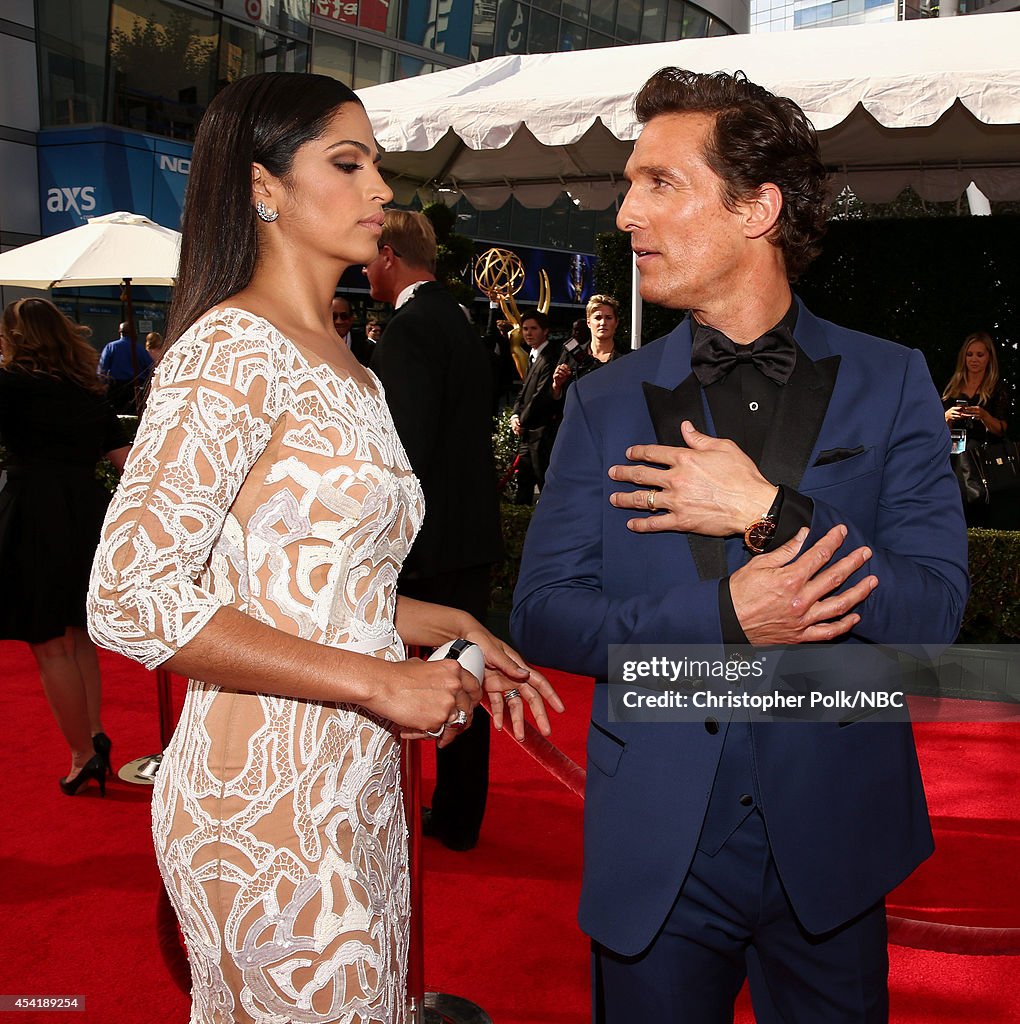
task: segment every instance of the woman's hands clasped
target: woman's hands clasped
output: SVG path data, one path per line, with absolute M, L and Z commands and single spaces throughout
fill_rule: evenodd
M 374 688 L 372 697 L 363 704 L 369 710 L 392 721 L 401 728 L 401 737 L 405 739 L 424 738 L 430 734 L 440 738 L 440 746 L 445 746 L 455 738 L 458 730 L 452 727 L 461 717 L 466 725 L 470 722 L 472 713 L 482 695 L 481 687 L 473 675 L 455 660 L 424 661 L 416 657 L 402 662 L 379 662 L 384 674 L 382 679 Z
M 453 741 L 462 729 L 470 725 L 475 708 L 483 696 L 487 696 L 492 717 L 497 730 L 501 730 L 508 711 L 515 737 L 522 742 L 525 734 L 525 704 L 530 708 L 536 724 L 544 736 L 551 732 L 545 701 L 558 712 L 564 711 L 564 705 L 552 686 L 541 673 L 526 666 L 520 655 L 475 621 L 463 634 L 463 638 L 477 645 L 484 657 L 485 669 L 481 687 L 473 674 L 452 658 L 438 661 L 411 659 L 399 664 L 387 663 L 387 667 L 397 671 L 397 677 L 388 680 L 386 698 L 374 700 L 370 709 L 389 718 L 402 727 L 401 737 L 405 739 L 438 738 L 441 748 Z

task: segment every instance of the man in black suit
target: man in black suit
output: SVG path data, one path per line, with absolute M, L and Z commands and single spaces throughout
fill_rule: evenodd
M 353 328 L 354 317 L 350 302 L 342 296 L 337 296 L 331 301 L 332 317 L 335 330 L 342 343 L 347 346 L 358 361 L 368 367 L 375 347 L 374 343 Z
M 534 488 L 542 489 L 562 409 L 562 399 L 554 399 L 552 391 L 552 377 L 560 356 L 561 345 L 549 341 L 549 321 L 545 314 L 534 310 L 522 317 L 521 330 L 530 351 L 530 362 L 520 395 L 513 408 L 511 427 L 520 440 L 515 503 L 529 505 L 533 502 Z
M 503 555 L 491 437 L 492 381 L 488 355 L 456 300 L 435 278 L 436 239 L 430 221 L 420 214 L 389 210 L 380 239 L 378 257 L 365 268 L 374 299 L 391 303 L 396 309 L 374 351 L 371 366 L 383 384 L 397 431 L 424 491 L 426 511 L 423 527 L 405 562 L 397 589 L 404 596 L 460 608 L 483 622 L 488 612 L 490 567 Z M 424 828 L 452 849 L 465 850 L 477 844 L 488 790 L 489 716 L 478 714 L 455 742 L 437 752 L 437 783 Z

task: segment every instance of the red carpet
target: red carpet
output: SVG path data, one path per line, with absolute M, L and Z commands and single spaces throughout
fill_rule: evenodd
M 59 793 L 55 779 L 67 769 L 64 747 L 44 701 L 26 646 L 0 641 L 0 718 L 3 722 L 5 835 L 0 850 L 0 995 L 85 995 L 86 1013 L 67 1018 L 52 1012 L 24 1012 L 10 1018 L 28 1023 L 70 1020 L 123 1024 L 185 1024 L 189 1000 L 176 986 L 160 954 L 156 917 L 158 882 L 149 836 L 148 789 L 114 781 L 102 802 L 95 788 L 72 800 Z M 587 1024 L 589 1008 L 587 942 L 574 923 L 581 857 L 581 801 L 542 770 L 508 737 L 495 737 L 490 806 L 481 844 L 469 854 L 454 854 L 426 840 L 425 922 L 427 987 L 473 999 L 499 1024 Z M 938 844 L 937 853 L 890 900 L 891 915 L 982 928 L 1020 928 L 1020 888 L 1015 879 L 1020 847 L 1020 763 L 1016 725 L 935 723 L 916 727 Z M 892 946 L 892 1018 L 895 1024 L 1001 1024 L 1020 1020 L 1020 957 L 950 955 Z M 158 747 L 154 677 L 116 656 L 104 656 L 107 720 L 116 765 Z M 555 743 L 581 763 L 591 684 L 569 679 L 559 685 L 569 710 L 555 721 Z M 753 1020 L 743 1002 L 737 1024 Z M 426 756 L 425 791 L 430 792 L 431 767 Z

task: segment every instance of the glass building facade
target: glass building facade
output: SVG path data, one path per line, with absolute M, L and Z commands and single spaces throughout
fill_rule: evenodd
M 751 32 L 769 32 L 808 28 L 830 27 L 933 17 L 939 17 L 941 0 L 752 0 Z M 1017 10 L 1020 4 L 1014 0 L 961 0 L 955 0 L 957 13 L 962 15 L 994 10 Z
M 752 0 L 751 32 L 771 32 L 810 28 L 832 27 L 909 20 L 931 16 L 930 5 L 937 10 L 937 0 Z
M 203 110 L 219 86 L 245 75 L 269 70 L 314 71 L 335 76 L 357 89 L 504 54 L 549 52 L 729 34 L 747 26 L 731 26 L 705 7 L 683 0 L 428 0 L 196 0 L 39 0 L 37 28 L 42 128 L 104 123 L 175 139 L 191 139 Z

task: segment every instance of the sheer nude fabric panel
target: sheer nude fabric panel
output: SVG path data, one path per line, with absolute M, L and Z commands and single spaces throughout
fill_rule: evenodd
M 397 574 L 424 515 L 420 491 L 394 430 L 380 387 L 367 389 L 308 359 L 267 322 L 239 309 L 208 315 L 175 343 L 163 360 L 120 488 L 110 508 L 93 571 L 89 627 L 99 642 L 154 667 L 185 645 L 220 606 L 232 606 L 291 635 L 392 660 L 404 657 L 393 626 Z M 399 746 L 393 726 L 356 707 L 233 692 L 194 679 L 153 791 L 153 827 L 157 858 L 188 943 L 195 1024 L 403 1021 L 407 941 L 406 832 L 399 787 Z

